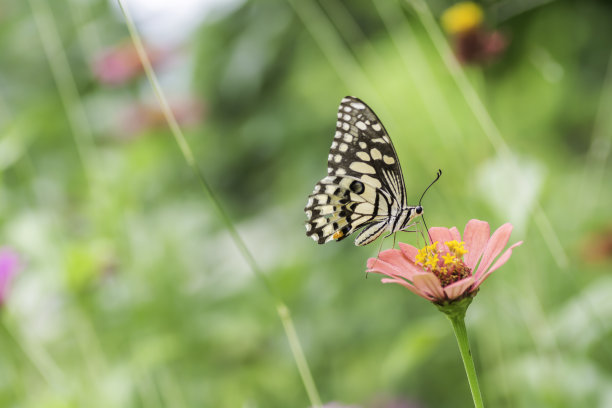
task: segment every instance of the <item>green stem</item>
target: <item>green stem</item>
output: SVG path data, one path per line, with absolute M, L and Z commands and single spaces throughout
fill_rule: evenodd
M 236 228 L 233 222 L 197 164 L 191 148 L 184 135 L 170 107 L 147 55 L 142 41 L 129 11 L 125 6 L 125 0 L 117 0 L 125 18 L 127 27 L 146 74 L 156 95 L 161 108 L 172 133 L 188 165 L 197 176 L 203 189 L 206 193 L 220 216 L 221 220 L 227 229 L 238 250 L 249 265 L 253 273 L 264 286 L 271 297 L 275 300 L 277 313 L 281 321 L 301 378 L 313 408 L 321 407 L 321 400 L 305 357 L 288 308 L 282 300 L 269 280 L 259 267 L 254 257 Z
M 475 407 L 478 408 L 482 408 L 483 406 L 482 398 L 479 386 L 473 359 L 470 349 L 465 322 L 464 318 L 465 314 L 449 314 L 448 317 L 451 322 L 456 337 L 466 373 L 468 380 Z
M 461 300 L 448 301 L 441 303 L 434 303 L 435 306 L 448 317 L 453 327 L 468 380 L 473 399 L 475 408 L 483 408 L 483 403 L 472 355 L 470 349 L 465 322 L 465 315 L 468 308 L 477 292 L 477 290 Z
M 55 389 L 61 389 L 64 383 L 65 376 L 57 364 L 47 352 L 46 349 L 37 343 L 32 343 L 15 328 L 15 324 L 4 315 L 0 314 L 0 338 L 4 337 L 13 342 L 31 364 L 38 372 L 48 385 Z

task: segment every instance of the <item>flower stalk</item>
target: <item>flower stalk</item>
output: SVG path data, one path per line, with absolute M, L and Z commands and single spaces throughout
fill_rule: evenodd
M 464 367 L 467 377 L 475 407 L 480 408 L 484 407 L 472 354 L 470 348 L 465 321 L 465 317 L 466 311 L 473 298 L 471 296 L 447 305 L 436 305 L 441 312 L 445 313 L 452 325 L 459 348 Z
M 263 284 L 269 296 L 275 301 L 277 313 L 281 321 L 302 381 L 304 385 L 312 406 L 317 408 L 321 406 L 321 400 L 309 367 L 306 360 L 288 308 L 277 293 L 272 284 L 257 264 L 255 258 L 236 228 L 233 222 L 197 164 L 192 150 L 180 127 L 178 122 L 163 92 L 130 13 L 125 6 L 125 0 L 117 0 L 124 16 L 127 27 L 139 57 L 145 73 L 151 84 L 165 118 L 178 146 L 181 151 L 186 162 L 198 178 L 202 187 L 220 216 L 222 221 L 239 251 L 259 281 Z

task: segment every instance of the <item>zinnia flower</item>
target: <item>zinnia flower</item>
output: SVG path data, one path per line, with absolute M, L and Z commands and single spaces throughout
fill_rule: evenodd
M 382 280 L 383 283 L 398 283 L 414 293 L 438 305 L 449 304 L 467 297 L 473 297 L 480 286 L 489 275 L 508 261 L 514 248 L 523 243 L 522 241 L 515 243 L 493 262 L 507 244 L 513 227 L 508 223 L 501 226 L 490 237 L 490 228 L 488 222 L 472 219 L 466 225 L 462 239 L 457 227 L 450 228 L 436 227 L 430 229 L 430 236 L 433 243 L 419 250 L 411 245 L 400 243 L 400 249 L 391 249 L 381 252 L 377 258 L 370 258 L 367 263 L 368 271 L 386 275 Z
M 10 284 L 15 274 L 18 272 L 20 265 L 19 257 L 16 252 L 8 248 L 0 248 L 0 307 L 4 304 L 9 291 Z

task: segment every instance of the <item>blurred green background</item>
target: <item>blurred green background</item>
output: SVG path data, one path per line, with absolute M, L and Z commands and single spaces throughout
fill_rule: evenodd
M 378 243 L 358 249 L 350 240 L 319 246 L 305 236 L 303 206 L 316 181 L 324 176 L 339 103 L 345 94 L 361 97 L 377 112 L 392 137 L 402 164 L 410 203 L 414 204 L 439 167 L 445 173 L 423 201 L 429 226 L 463 226 L 472 217 L 489 221 L 493 229 L 508 221 L 515 225 L 511 242 L 525 240 L 507 264 L 486 281 L 468 313 L 467 323 L 486 406 L 496 407 L 612 407 L 612 195 L 609 156 L 612 133 L 612 5 L 606 1 L 484 1 L 484 22 L 468 37 L 444 33 L 439 19 L 451 1 L 234 0 L 229 1 L 128 2 L 164 90 L 202 171 L 270 282 L 290 309 L 322 401 L 362 407 L 471 407 L 469 390 L 451 327 L 433 306 L 397 285 L 382 286 L 377 276 L 364 277 L 366 259 L 377 254 Z M 0 407 L 306 407 L 310 405 L 271 296 L 247 265 L 169 131 L 134 50 L 116 2 L 100 0 L 8 0 L 0 4 L 0 247 L 19 258 L 19 270 L 1 296 L 0 359 Z M 398 239 L 415 244 L 415 234 L 403 233 Z

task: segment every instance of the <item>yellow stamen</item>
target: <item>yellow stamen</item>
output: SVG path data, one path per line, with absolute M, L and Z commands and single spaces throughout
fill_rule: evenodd
M 438 241 L 435 241 L 434 243 L 428 246 L 426 246 L 427 253 L 430 255 L 431 255 L 437 252 L 437 247 Z
M 424 265 L 424 266 L 428 266 L 428 265 L 432 267 L 432 269 L 436 268 L 438 265 L 438 254 L 436 253 L 437 254 L 429 255 L 427 260 Z
M 435 242 L 420 249 L 415 257 L 415 264 L 419 265 L 424 271 L 434 274 L 439 280 L 442 286 L 444 287 L 467 277 L 471 275 L 472 270 L 465 265 L 462 258 L 467 252 L 464 247 L 465 243 L 452 240 L 453 241 L 444 242 L 445 248 L 438 249 L 438 242 Z M 441 258 L 443 262 L 439 262 Z M 448 248 L 448 253 L 445 249 Z
M 423 265 L 426 265 L 429 259 L 429 257 L 436 253 L 435 249 L 437 244 L 437 242 L 435 242 L 431 245 L 425 246 L 424 248 L 420 249 L 418 253 L 415 257 L 415 263 Z
M 442 257 L 444 261 L 444 265 L 454 264 L 456 262 L 456 258 L 454 254 L 452 253 L 448 253 L 442 256 Z
M 460 258 L 467 253 L 467 249 L 466 251 L 464 247 L 465 242 L 458 242 L 455 240 L 451 241 L 449 241 L 445 243 L 448 248 L 449 248 L 450 252 L 454 254 L 457 258 Z

